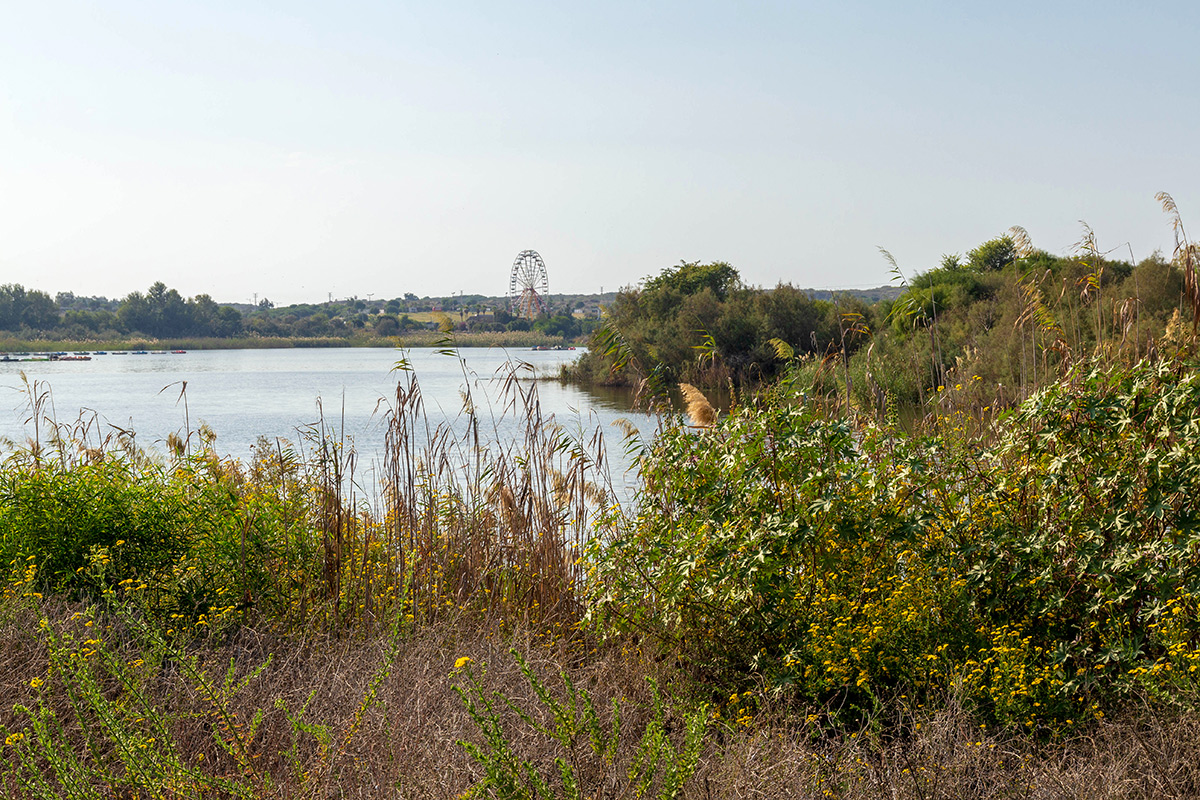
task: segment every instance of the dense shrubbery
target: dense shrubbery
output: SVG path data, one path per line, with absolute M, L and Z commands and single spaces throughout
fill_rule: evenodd
M 1127 368 L 1085 363 L 986 430 L 967 413 L 938 417 L 927 436 L 904 436 L 895 425 L 830 419 L 816 403 L 780 388 L 761 403 L 741 406 L 714 427 L 700 430 L 679 426 L 666 431 L 647 452 L 637 514 L 611 519 L 612 533 L 593 549 L 596 621 L 616 630 L 646 635 L 693 658 L 710 677 L 737 685 L 761 676 L 773 687 L 821 708 L 864 714 L 901 695 L 925 699 L 959 693 L 985 720 L 1024 725 L 1078 720 L 1137 688 L 1170 697 L 1178 685 L 1194 690 L 1200 659 L 1200 528 L 1200 379 L 1193 364 L 1169 361 Z
M 889 253 L 899 297 L 869 304 L 848 294 L 833 294 L 833 301 L 815 300 L 788 284 L 764 290 L 741 285 L 737 272 L 728 264 L 683 263 L 618 294 L 572 377 L 583 382 L 647 385 L 654 391 L 679 379 L 706 387 L 724 386 L 730 381 L 747 388 L 768 384 L 780 373 L 779 342 L 792 353 L 810 356 L 809 379 L 824 379 L 863 408 L 921 405 L 939 387 L 978 378 L 988 394 L 1003 403 L 1016 403 L 1055 379 L 1077 359 L 1103 350 L 1133 360 L 1152 354 L 1175 311 L 1184 309 L 1186 263 L 1195 250 L 1183 240 L 1171 261 L 1156 252 L 1135 265 L 1100 254 L 1094 234 L 1088 228 L 1074 253 L 1062 257 L 1032 248 L 1022 230 L 983 243 L 963 256 L 946 255 L 940 265 L 906 280 Z
M 815 301 L 790 285 L 781 284 L 769 292 L 744 286 L 736 270 L 724 262 L 708 264 L 684 263 L 645 281 L 640 288 L 621 291 L 607 313 L 606 322 L 593 337 L 589 352 L 579 362 L 572 377 L 585 382 L 635 385 L 647 378 L 660 384 L 681 380 L 708 386 L 725 384 L 730 378 L 740 383 L 768 382 L 778 370 L 771 339 L 784 341 L 797 352 L 823 355 L 846 344 L 850 353 L 861 344 L 861 338 L 850 335 L 842 315 L 864 314 L 868 308 L 860 300 L 844 299 L 838 302 Z
M 528 437 L 465 455 L 447 429 L 427 430 L 416 379 L 400 382 L 388 419 L 390 448 L 375 509 L 354 493 L 354 452 L 312 430 L 305 460 L 290 445 L 261 442 L 249 463 L 219 459 L 204 438 L 193 453 L 185 441 L 172 438 L 166 457 L 138 452 L 125 437 L 83 449 L 68 437 L 71 426 L 43 419 L 49 440 L 0 461 L 0 582 L 14 580 L 75 598 L 95 598 L 104 588 L 146 583 L 147 612 L 211 624 L 218 609 L 229 624 L 243 618 L 283 629 L 368 630 L 399 614 L 416 623 L 454 613 L 479 613 L 495 619 L 534 619 L 540 624 L 567 624 L 575 618 L 575 567 L 567 551 L 586 529 L 589 508 L 607 497 L 606 490 L 593 482 L 595 469 L 585 448 L 563 449 L 552 427 L 540 420 L 536 397 L 510 377 L 511 413 L 527 414 Z M 478 433 L 484 423 L 470 409 L 467 425 Z M 97 557 L 104 563 L 100 574 L 93 569 Z

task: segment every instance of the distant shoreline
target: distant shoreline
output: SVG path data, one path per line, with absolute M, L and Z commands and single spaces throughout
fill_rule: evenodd
M 572 346 L 581 347 L 585 343 L 528 331 L 498 332 L 457 332 L 446 334 L 436 331 L 416 331 L 393 337 L 291 337 L 179 338 L 159 339 L 136 337 L 124 339 L 85 340 L 0 338 L 0 354 L 66 351 L 75 352 L 146 350 L 220 350 L 369 347 L 379 348 L 453 346 L 466 347 L 501 347 Z

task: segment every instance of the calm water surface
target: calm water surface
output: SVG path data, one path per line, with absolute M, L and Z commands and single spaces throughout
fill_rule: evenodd
M 220 454 L 246 458 L 259 437 L 297 441 L 303 429 L 321 420 L 353 441 L 362 462 L 382 457 L 384 431 L 380 400 L 394 397 L 400 374 L 392 369 L 405 356 L 420 385 L 427 414 L 433 424 L 459 421 L 464 388 L 470 387 L 478 407 L 491 407 L 482 416 L 499 437 L 518 435 L 518 423 L 503 412 L 498 379 L 514 363 L 522 376 L 556 375 L 560 365 L 574 359 L 580 352 L 462 348 L 461 360 L 426 349 L 351 348 L 200 351 L 183 354 L 95 355 L 91 361 L 0 363 L 0 436 L 18 444 L 33 435 L 26 381 L 50 389 L 55 419 L 65 422 L 94 417 L 93 431 L 111 432 L 113 426 L 134 431 L 141 446 L 161 447 L 169 434 L 184 435 L 189 423 L 193 431 L 201 421 L 215 431 Z M 600 427 L 608 438 L 610 455 L 620 463 L 620 434 L 610 423 L 621 416 L 649 435 L 656 421 L 631 409 L 628 394 L 592 392 L 553 381 L 538 381 L 536 386 L 543 413 L 574 433 L 585 436 Z M 186 406 L 180 395 L 186 381 Z

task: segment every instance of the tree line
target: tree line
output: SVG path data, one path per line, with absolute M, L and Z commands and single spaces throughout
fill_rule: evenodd
M 30 335 L 55 335 L 62 338 L 84 341 L 91 339 L 112 338 L 138 334 L 157 338 L 172 337 L 231 337 L 243 335 L 245 328 L 243 316 L 236 308 L 219 304 L 206 294 L 185 298 L 161 282 L 155 282 L 146 293 L 134 291 L 118 302 L 102 297 L 81 297 L 69 292 L 59 293 L 54 299 L 41 290 L 26 289 L 19 284 L 0 284 L 0 331 Z
M 423 300 L 410 293 L 390 300 L 371 301 L 353 298 L 317 304 L 297 304 L 281 307 L 264 298 L 248 308 L 219 303 L 206 293 L 187 298 L 162 282 L 155 282 L 146 292 L 134 291 L 120 300 L 61 292 L 54 296 L 13 283 L 0 285 L 0 331 L 30 339 L 52 337 L 68 341 L 111 340 L 140 336 L 154 338 L 206 338 L 271 337 L 286 338 L 391 337 L 429 328 L 475 332 L 535 331 L 548 336 L 575 339 L 589 334 L 596 321 L 576 318 L 565 299 L 552 306 L 550 312 L 532 320 L 514 317 L 505 310 L 492 311 L 489 303 L 498 305 L 497 299 L 478 296 Z

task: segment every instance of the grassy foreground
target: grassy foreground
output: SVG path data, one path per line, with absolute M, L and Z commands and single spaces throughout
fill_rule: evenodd
M 1075 367 L 1012 413 L 981 415 L 968 387 L 941 395 L 917 435 L 890 420 L 828 414 L 796 372 L 718 421 L 690 391 L 695 428 L 670 420 L 654 442 L 626 441 L 641 454 L 642 490 L 630 509 L 615 504 L 600 441 L 575 442 L 540 415 L 535 387 L 511 379 L 506 387 L 525 437 L 506 446 L 465 395 L 463 425 L 451 431 L 426 419 L 416 376 L 404 373 L 390 403 L 388 445 L 379 498 L 358 493 L 356 456 L 323 429 L 294 444 L 263 442 L 250 464 L 219 460 L 199 439 L 180 440 L 161 458 L 44 418 L 44 439 L 0 464 L 0 675 L 0 789 L 6 797 L 61 797 L 1185 797 L 1200 794 L 1199 617 L 1200 377 L 1190 356 L 1129 365 L 1097 359 Z

